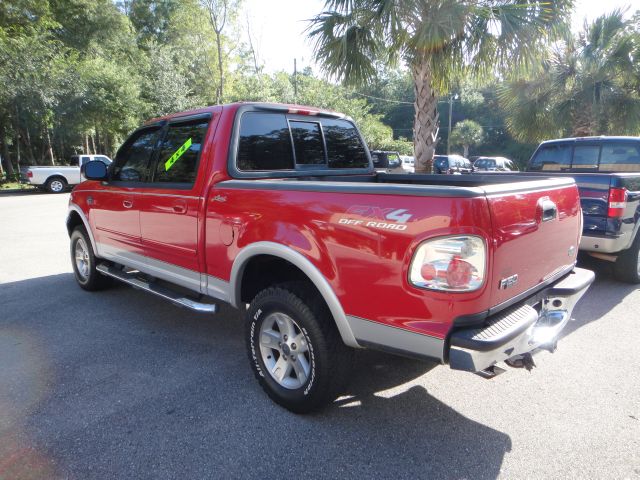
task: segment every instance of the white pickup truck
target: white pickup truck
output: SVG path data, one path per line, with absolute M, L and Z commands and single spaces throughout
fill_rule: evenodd
M 108 157 L 104 155 L 72 155 L 70 165 L 66 166 L 29 166 L 21 169 L 21 183 L 33 185 L 51 193 L 60 193 L 65 191 L 69 186 L 73 186 L 80 183 L 86 179 L 81 174 L 81 166 L 86 163 L 93 160 L 101 161 L 107 165 L 111 164 L 112 160 Z

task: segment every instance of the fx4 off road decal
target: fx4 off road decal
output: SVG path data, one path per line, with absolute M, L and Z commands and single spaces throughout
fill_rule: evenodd
M 165 168 L 165 171 L 169 171 L 169 169 L 173 166 L 175 162 L 180 159 L 183 154 L 189 149 L 192 144 L 192 140 L 190 137 L 164 164 Z
M 382 208 L 373 206 L 352 206 L 347 210 L 346 214 L 361 217 L 365 217 L 365 219 L 353 218 L 340 218 L 338 221 L 339 224 L 347 225 L 362 226 L 372 228 L 402 231 L 406 230 L 409 226 L 405 224 L 414 216 L 406 209 Z

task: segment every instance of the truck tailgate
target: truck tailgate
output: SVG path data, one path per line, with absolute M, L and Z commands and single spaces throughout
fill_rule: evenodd
M 492 308 L 572 268 L 575 262 L 582 226 L 580 204 L 577 186 L 559 178 L 557 183 L 550 187 L 547 179 L 543 182 L 534 181 L 514 184 L 511 192 L 505 190 L 505 184 L 485 187 L 494 233 L 494 241 L 489 278 L 492 286 Z

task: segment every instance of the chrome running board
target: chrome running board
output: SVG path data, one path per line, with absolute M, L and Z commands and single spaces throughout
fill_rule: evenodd
M 126 272 L 105 263 L 101 263 L 96 266 L 96 270 L 103 274 L 128 284 L 135 288 L 143 290 L 170 301 L 178 306 L 187 308 L 193 311 L 212 314 L 217 312 L 218 305 L 214 304 L 200 302 L 187 298 L 182 294 L 165 287 L 146 280 L 139 277 L 139 272 Z

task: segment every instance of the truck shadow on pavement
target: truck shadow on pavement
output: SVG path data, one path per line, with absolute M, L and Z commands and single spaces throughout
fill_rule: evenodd
M 575 307 L 572 315 L 572 319 L 563 330 L 560 338 L 565 337 L 582 327 L 601 318 L 612 310 L 628 296 L 637 290 L 640 286 L 618 281 L 614 278 L 612 264 L 606 261 L 598 260 L 585 255 L 580 255 L 578 265 L 580 267 L 595 271 L 596 279 L 589 289 Z M 589 294 L 596 288 L 599 292 L 597 297 Z
M 0 428 L 0 437 L 13 439 L 9 447 L 0 448 L 0 465 L 10 477 L 49 478 L 350 478 L 497 478 L 506 452 L 511 450 L 510 436 L 466 417 L 430 394 L 422 385 L 404 385 L 430 372 L 436 365 L 367 351 L 358 353 L 348 394 L 320 413 L 303 416 L 291 414 L 270 401 L 255 382 L 246 356 L 241 315 L 225 305 L 215 319 L 193 314 L 123 285 L 98 293 L 86 293 L 76 286 L 72 274 L 68 273 L 3 284 L 0 289 L 0 365 L 10 366 L 0 370 Z M 47 467 L 43 476 L 30 469 L 34 458 Z

